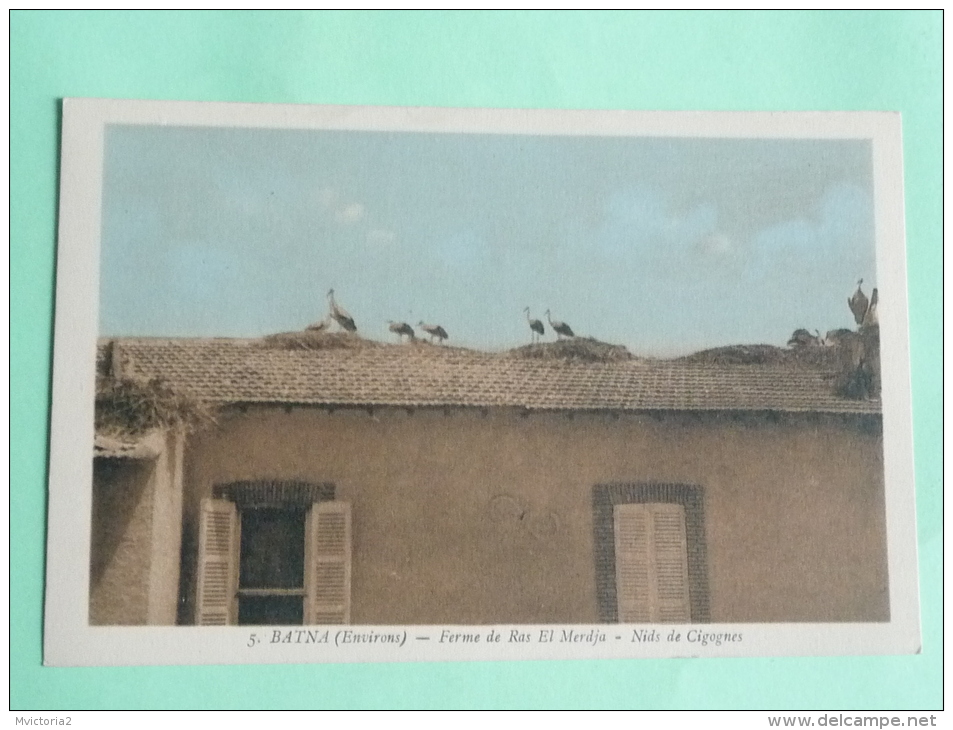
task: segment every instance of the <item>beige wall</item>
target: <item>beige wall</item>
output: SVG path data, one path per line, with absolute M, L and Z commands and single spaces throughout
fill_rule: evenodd
M 152 524 L 153 460 L 94 459 L 90 596 L 90 625 L 126 624 L 137 625 L 146 623 L 148 610 L 150 547 Z
M 184 435 L 175 431 L 162 435 L 163 449 L 156 463 L 153 499 L 153 512 L 151 542 L 151 558 L 149 578 L 149 604 L 147 622 L 152 625 L 175 625 L 177 616 L 182 524 L 182 511 L 183 499 L 182 478 L 184 451 Z
M 94 463 L 89 622 L 93 625 L 173 625 L 176 621 L 179 586 L 180 549 L 182 526 L 182 471 L 184 444 L 182 434 L 154 432 L 143 440 L 158 455 L 152 458 L 96 458 Z
M 338 499 L 353 503 L 353 623 L 498 623 L 597 622 L 592 490 L 597 483 L 659 481 L 697 484 L 703 487 L 711 616 L 713 622 L 850 621 L 887 620 L 888 614 L 881 436 L 840 418 L 740 419 L 700 416 L 523 415 L 511 411 L 379 409 L 375 411 L 261 407 L 223 417 L 218 429 L 193 439 L 186 461 L 186 525 L 183 592 L 192 601 L 196 513 L 201 496 L 209 496 L 214 484 L 247 479 L 286 479 L 335 482 Z M 191 607 L 180 613 L 180 620 L 189 621 Z

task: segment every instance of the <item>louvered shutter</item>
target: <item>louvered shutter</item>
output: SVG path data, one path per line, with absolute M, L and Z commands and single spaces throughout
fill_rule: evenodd
M 350 504 L 343 502 L 315 502 L 308 515 L 306 529 L 307 538 L 306 553 L 306 603 L 305 624 L 345 624 L 350 622 L 351 554 L 351 519 Z
M 652 518 L 657 604 L 657 620 L 666 623 L 686 623 L 690 621 L 690 608 L 688 586 L 687 547 L 684 509 L 681 505 L 670 503 L 650 504 Z
M 201 507 L 196 624 L 201 625 L 227 625 L 236 624 L 239 538 L 238 514 L 234 503 L 225 500 L 203 499 Z
M 614 520 L 616 559 L 616 581 L 619 621 L 626 623 L 664 622 L 669 623 L 689 622 L 691 617 L 688 587 L 687 546 L 684 507 L 673 503 L 632 503 L 616 505 L 614 509 Z
M 650 566 L 649 515 L 645 504 L 621 504 L 614 507 L 614 523 L 618 620 L 623 623 L 646 623 L 652 621 L 652 601 L 649 570 Z

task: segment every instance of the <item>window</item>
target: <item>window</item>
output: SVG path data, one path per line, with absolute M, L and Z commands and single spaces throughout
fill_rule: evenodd
M 350 505 L 344 502 L 317 501 L 305 506 L 296 501 L 259 503 L 216 498 L 203 500 L 199 533 L 199 562 L 196 624 L 201 625 L 264 624 L 325 624 L 348 623 L 350 618 L 350 569 L 351 537 Z
M 625 623 L 690 622 L 687 556 L 684 509 L 681 505 L 670 503 L 630 503 L 615 505 L 614 510 L 614 524 L 617 602 L 618 620 Z
M 306 512 L 298 509 L 248 508 L 240 511 L 240 536 L 238 594 L 238 624 L 302 624 L 304 617 L 304 552 Z
M 692 485 L 652 483 L 616 484 L 596 485 L 593 491 L 597 597 L 600 619 L 605 622 L 642 623 L 673 623 L 706 622 L 710 619 L 704 529 L 702 488 Z

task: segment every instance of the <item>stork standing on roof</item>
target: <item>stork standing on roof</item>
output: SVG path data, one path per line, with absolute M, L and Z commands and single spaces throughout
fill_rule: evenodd
M 356 332 L 357 328 L 354 320 L 348 312 L 342 308 L 338 306 L 334 298 L 334 291 L 333 288 L 328 291 L 328 296 L 330 311 L 328 315 L 338 323 L 340 327 L 349 332 Z
M 846 341 L 854 334 L 853 330 L 845 328 L 839 328 L 837 329 L 827 331 L 825 338 L 823 340 L 823 344 L 827 346 L 834 346 Z
M 545 334 L 545 329 L 543 323 L 538 319 L 531 318 L 530 313 L 530 308 L 525 306 L 524 311 L 526 315 L 529 326 L 532 332 L 532 342 L 538 342 L 539 338 Z
M 856 324 L 859 326 L 863 324 L 869 305 L 869 300 L 862 290 L 863 279 L 861 278 L 858 282 L 857 290 L 854 293 L 848 300 L 848 305 L 854 317 Z
M 390 333 L 391 332 L 398 335 L 399 341 L 403 342 L 403 336 L 406 335 L 410 340 L 414 340 L 415 336 L 413 328 L 407 323 L 388 320 Z
M 430 336 L 432 343 L 436 337 L 442 345 L 444 340 L 448 339 L 448 334 L 442 326 L 438 325 L 430 325 L 426 324 L 422 321 L 420 321 L 417 326 L 420 328 Z
M 806 329 L 801 328 L 794 331 L 791 337 L 787 343 L 788 346 L 797 348 L 818 346 L 822 344 L 822 339 L 818 330 L 815 330 L 815 334 L 812 334 Z
M 861 327 L 868 327 L 877 326 L 879 322 L 878 320 L 877 309 L 878 301 L 879 297 L 877 288 L 873 288 L 870 301 L 863 319 L 861 323 Z
M 306 331 L 316 333 L 325 331 L 330 325 L 330 317 L 325 317 L 325 318 L 317 322 L 310 324 L 306 327 Z
M 561 339 L 563 337 L 576 337 L 570 326 L 566 323 L 558 320 L 555 321 L 551 319 L 551 314 L 548 308 L 545 313 L 550 326 L 557 334 L 557 339 Z

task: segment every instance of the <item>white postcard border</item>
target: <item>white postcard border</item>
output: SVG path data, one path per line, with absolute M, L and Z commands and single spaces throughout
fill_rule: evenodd
M 69 99 L 63 102 L 62 153 L 58 242 L 44 646 L 44 663 L 57 666 L 92 665 L 556 659 L 715 656 L 890 654 L 919 652 L 920 640 L 902 177 L 900 114 L 867 112 L 648 112 L 351 107 Z M 882 290 L 904 294 L 879 311 L 882 345 L 884 451 L 891 620 L 881 624 L 711 624 L 676 626 L 578 625 L 556 626 L 420 626 L 272 627 L 96 627 L 88 626 L 90 537 L 94 387 L 97 331 L 104 128 L 116 124 L 532 134 L 689 137 L 870 139 L 873 143 L 878 278 Z M 721 642 L 689 639 L 689 632 L 722 636 Z M 448 635 L 468 636 L 470 640 L 440 641 Z M 646 639 L 653 630 L 659 641 Z

